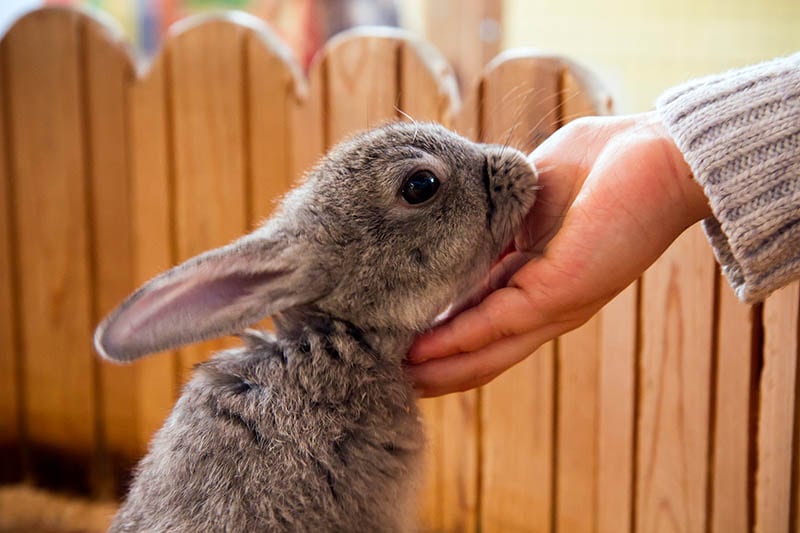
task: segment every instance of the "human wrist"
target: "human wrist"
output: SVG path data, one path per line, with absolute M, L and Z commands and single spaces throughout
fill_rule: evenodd
M 668 163 L 670 184 L 676 193 L 674 197 L 677 205 L 673 206 L 679 211 L 683 229 L 713 215 L 706 195 L 702 185 L 697 181 L 689 164 L 657 112 L 652 111 L 643 114 L 643 122 L 647 124 L 658 138 L 660 146 Z
M 786 230 L 797 227 L 796 189 L 799 161 L 796 139 L 799 125 L 797 104 L 800 88 L 800 53 L 795 55 L 691 81 L 671 89 L 660 96 L 656 103 L 658 114 L 695 172 L 696 180 L 703 185 L 715 215 L 704 220 L 704 228 L 724 273 L 740 298 L 746 301 L 758 301 L 800 271 L 800 264 L 796 259 L 796 234 Z

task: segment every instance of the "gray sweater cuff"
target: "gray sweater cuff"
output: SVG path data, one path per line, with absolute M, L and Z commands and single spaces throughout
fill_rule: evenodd
M 774 290 L 800 276 L 800 53 L 789 57 L 718 75 L 695 80 L 667 91 L 657 100 L 656 109 L 708 197 L 714 217 L 704 220 L 703 225 L 724 273 L 740 299 L 749 302 L 761 300 Z

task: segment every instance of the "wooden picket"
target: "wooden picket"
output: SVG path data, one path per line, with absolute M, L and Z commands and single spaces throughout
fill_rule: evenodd
M 89 15 L 64 8 L 44 8 L 22 17 L 0 42 L 0 481 L 57 485 L 98 499 L 121 494 L 132 466 L 166 416 L 192 366 L 229 341 L 217 341 L 157 355 L 120 368 L 99 360 L 90 348 L 95 323 L 126 294 L 157 273 L 198 252 L 230 242 L 270 214 L 278 198 L 332 145 L 358 130 L 389 120 L 435 120 L 475 140 L 509 144 L 528 152 L 571 119 L 610 112 L 610 101 L 584 69 L 562 58 L 523 51 L 503 54 L 489 64 L 474 86 L 459 95 L 452 71 L 431 47 L 395 30 L 357 30 L 332 39 L 304 75 L 282 42 L 258 20 L 243 15 L 205 16 L 180 22 L 150 65 L 137 65 L 117 32 Z M 796 283 L 772 295 L 762 307 L 738 303 L 719 272 L 699 226 L 681 236 L 656 264 L 584 326 L 548 343 L 496 381 L 478 390 L 420 402 L 429 435 L 424 484 L 420 491 L 420 529 L 427 531 L 647 532 L 651 531 L 780 532 L 799 526 L 797 369 L 800 292 Z
M 718 338 L 716 356 L 716 390 L 714 422 L 713 446 L 711 519 L 713 532 L 745 531 L 752 526 L 752 510 L 749 504 L 752 469 L 751 448 L 755 433 L 753 410 L 757 394 L 753 387 L 756 361 L 753 348 L 759 331 L 760 311 L 758 307 L 753 308 L 740 302 L 722 278 L 719 282 Z
M 149 66 L 146 77 L 137 80 L 128 90 L 131 167 L 131 229 L 133 236 L 133 286 L 138 286 L 176 262 L 173 219 L 174 215 L 174 188 L 172 142 L 170 137 L 169 102 L 167 98 L 167 77 L 166 60 L 163 53 Z M 151 436 L 160 426 L 175 400 L 177 392 L 177 355 L 172 351 L 142 359 L 130 367 L 129 379 L 134 383 L 136 391 L 132 409 L 136 413 L 135 446 L 141 456 Z
M 7 150 L 8 144 L 6 131 L 6 101 L 4 84 L 0 83 L 0 209 L 1 213 L 0 218 L 0 318 L 0 360 L 0 454 L 8 459 L 0 463 L 0 483 L 17 478 L 21 475 L 21 453 L 23 441 L 20 398 L 21 391 L 20 374 L 20 357 L 17 341 L 17 321 L 15 305 L 15 296 L 17 292 L 15 284 L 14 261 L 14 233 L 12 211 L 12 196 L 10 174 L 10 155 Z M 0 44 L 0 77 L 6 77 L 4 48 Z
M 596 528 L 599 533 L 609 533 L 632 530 L 635 456 L 635 432 L 637 389 L 637 351 L 639 342 L 637 320 L 639 285 L 637 281 L 607 304 L 600 314 L 601 325 L 600 330 L 601 339 L 598 384 L 597 445 Z
M 87 19 L 82 25 L 84 117 L 84 133 L 87 146 L 88 211 L 91 248 L 92 296 L 92 322 L 96 323 L 124 298 L 133 282 L 133 249 L 132 245 L 128 129 L 127 125 L 128 105 L 126 91 L 135 74 L 124 44 L 119 36 L 110 35 L 107 28 Z M 118 469 L 130 467 L 139 455 L 139 449 L 136 445 L 136 412 L 130 408 L 136 397 L 135 381 L 129 379 L 129 370 L 105 361 L 97 361 L 99 372 L 96 385 L 97 433 L 96 446 L 101 453 L 97 454 L 95 490 L 99 495 L 112 496 L 126 476 Z
M 684 233 L 644 275 L 642 290 L 641 328 L 642 332 L 636 477 L 636 529 L 643 531 L 653 531 L 674 526 L 679 531 L 700 532 L 706 529 L 707 494 L 710 424 L 710 408 L 715 268 L 711 251 L 700 228 L 694 227 Z
M 764 305 L 764 336 L 763 371 L 760 382 L 760 400 L 757 432 L 757 456 L 758 468 L 756 474 L 755 531 L 761 533 L 788 530 L 792 514 L 796 520 L 797 509 L 793 513 L 791 507 L 797 496 L 792 497 L 793 450 L 798 445 L 793 442 L 795 435 L 796 380 L 798 349 L 798 325 L 800 321 L 800 283 L 796 282 L 777 291 L 767 299 Z
M 85 67 L 82 43 L 83 19 L 77 13 L 43 10 L 24 17 L 8 33 L 3 41 L 5 93 L 8 107 L 6 126 L 13 196 L 11 200 L 17 238 L 15 251 L 18 290 L 19 351 L 23 358 L 21 385 L 25 432 L 35 479 L 49 478 L 88 489 L 89 467 L 86 451 L 94 449 L 96 438 L 96 361 L 88 344 L 93 323 L 91 297 L 90 239 L 87 226 L 87 138 L 85 134 Z
M 296 94 L 304 88 L 299 70 L 287 61 L 289 54 L 288 48 L 270 34 L 263 32 L 257 33 L 252 31 L 245 34 L 245 69 L 247 80 L 245 101 L 247 126 L 246 137 L 248 158 L 246 171 L 250 181 L 249 190 L 248 225 L 252 227 L 270 215 L 278 199 L 289 189 L 294 175 L 291 157 L 292 138 L 291 109 Z

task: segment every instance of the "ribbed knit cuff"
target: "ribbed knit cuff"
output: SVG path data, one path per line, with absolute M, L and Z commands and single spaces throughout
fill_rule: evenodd
M 709 199 L 714 216 L 702 223 L 724 273 L 740 299 L 749 302 L 761 300 L 774 290 L 800 276 L 800 53 L 789 57 L 693 81 L 669 90 L 657 100 L 656 109 Z

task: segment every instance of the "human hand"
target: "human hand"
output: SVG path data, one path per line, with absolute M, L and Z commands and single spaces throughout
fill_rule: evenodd
M 654 112 L 629 116 L 579 119 L 558 130 L 529 156 L 539 173 L 540 193 L 517 239 L 534 255 L 502 286 L 495 289 L 484 300 L 417 339 L 409 354 L 407 372 L 423 396 L 435 396 L 482 386 L 536 350 L 542 344 L 585 323 L 610 300 L 641 275 L 686 228 L 711 214 L 708 202 L 684 158 Z

